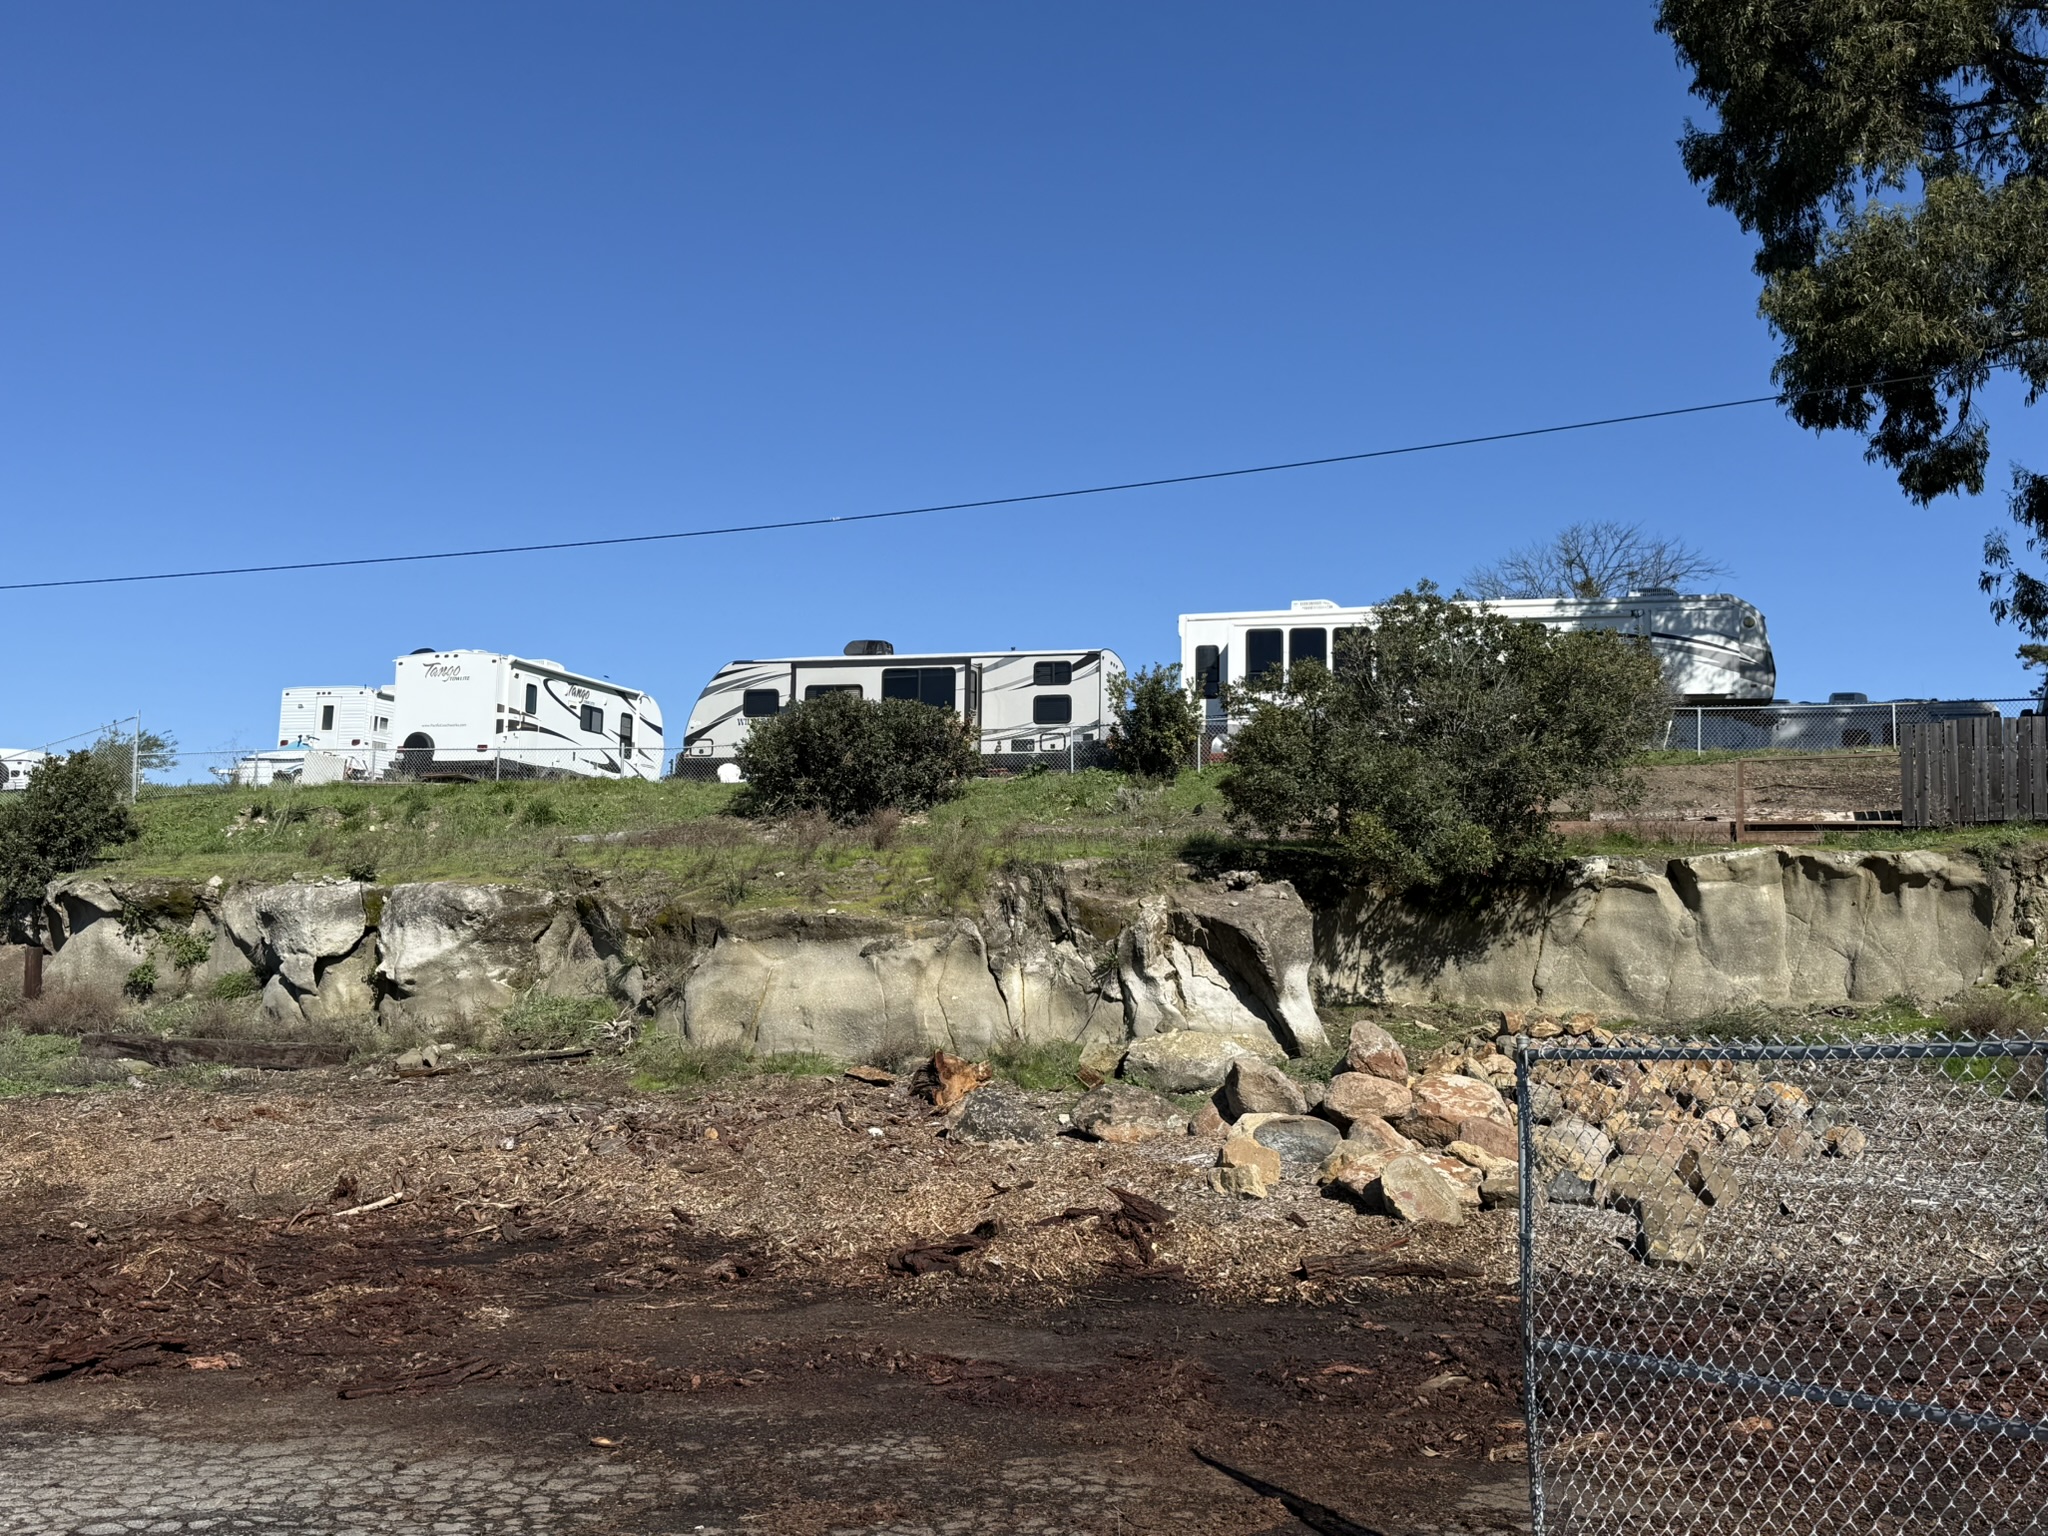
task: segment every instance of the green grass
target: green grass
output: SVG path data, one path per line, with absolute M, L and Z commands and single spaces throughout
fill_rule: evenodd
M 113 854 L 103 868 L 118 877 L 239 883 L 344 876 L 386 885 L 420 880 L 498 880 L 560 887 L 597 875 L 624 893 L 641 886 L 687 905 L 716 909 L 791 906 L 906 914 L 945 912 L 976 905 L 991 873 L 1009 863 L 1091 858 L 1104 861 L 1106 880 L 1136 890 L 1161 884 L 1190 840 L 1223 832 L 1217 771 L 1161 785 L 1139 784 L 1105 771 L 972 781 L 960 797 L 890 831 L 801 820 L 760 824 L 724 814 L 735 791 L 729 786 L 667 781 L 290 786 L 265 789 L 195 786 L 151 789 L 137 808 L 141 837 Z
M 790 1053 L 756 1058 L 747 1056 L 738 1046 L 699 1046 L 669 1035 L 645 1038 L 635 1047 L 630 1060 L 634 1087 L 647 1092 L 687 1091 L 728 1079 L 751 1076 L 833 1076 L 844 1070 L 843 1064 L 814 1053 Z
M 1082 1046 L 1074 1042 L 1055 1042 L 1035 1043 L 1016 1042 L 993 1053 L 989 1061 L 996 1074 L 1024 1089 L 1035 1091 L 1078 1091 L 1081 1085 L 1078 1075 L 1083 1053 Z
M 598 1026 L 616 1017 L 619 1008 L 610 998 L 558 997 L 530 992 L 513 1004 L 496 1026 L 497 1037 L 507 1049 L 518 1052 L 576 1047 L 588 1044 Z
M 77 1039 L 65 1036 L 25 1034 L 10 1029 L 0 1031 L 0 1098 L 80 1091 L 125 1083 L 128 1074 L 110 1062 L 82 1057 Z

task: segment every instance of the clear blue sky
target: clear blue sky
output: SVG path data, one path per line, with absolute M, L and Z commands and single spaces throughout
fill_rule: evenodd
M 1529 7 L 1159 4 L 32 4 L 0 9 L 0 568 L 25 579 L 574 537 L 887 508 L 1332 453 L 1765 392 L 1771 356 L 1742 234 L 1683 177 L 1674 144 L 1691 103 L 1647 3 Z M 705 678 L 730 657 L 831 651 L 858 635 L 919 649 L 1108 644 L 1133 663 L 1173 658 L 1176 614 L 1320 597 L 1369 602 L 1424 576 L 1452 585 L 1475 563 L 1581 517 L 1638 520 L 1715 552 L 1771 621 L 1785 696 L 2018 693 L 2026 680 L 1973 585 L 1979 539 L 2004 513 L 1995 497 L 1916 510 L 1846 435 L 1817 440 L 1766 406 L 1709 417 L 1009 512 L 590 553 L 0 597 L 16 683 L 0 701 L 0 745 L 34 745 L 138 708 L 195 750 L 265 742 L 283 685 L 388 681 L 391 657 L 422 644 L 540 654 L 653 691 L 677 732 Z M 2045 458 L 2040 427 L 2007 398 L 1994 421 L 1996 456 Z

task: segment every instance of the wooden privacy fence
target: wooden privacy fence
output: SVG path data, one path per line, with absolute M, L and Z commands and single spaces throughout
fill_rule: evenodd
M 2031 715 L 2009 718 L 1985 715 L 1901 728 L 1900 759 L 1903 824 L 1908 828 L 1933 827 L 2048 819 L 2048 716 Z

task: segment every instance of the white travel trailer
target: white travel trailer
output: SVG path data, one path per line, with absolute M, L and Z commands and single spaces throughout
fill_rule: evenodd
M 374 778 L 390 760 L 390 728 L 394 696 L 391 689 L 357 685 L 291 687 L 282 691 L 276 747 L 245 756 L 228 768 L 211 770 L 219 778 L 238 785 L 263 786 L 278 780 L 309 782 Z
M 1617 599 L 1495 600 L 1479 605 L 1509 618 L 1536 621 L 1557 629 L 1605 628 L 1646 638 L 1674 695 L 1685 704 L 1712 705 L 1771 701 L 1776 687 L 1775 664 L 1763 615 L 1750 603 L 1731 595 L 1685 595 L 1654 589 Z M 1205 698 L 1212 730 L 1223 728 L 1222 691 L 1305 659 L 1339 666 L 1346 631 L 1371 625 L 1374 609 L 1299 599 L 1285 609 L 1182 615 L 1179 622 L 1183 673 Z
M 48 758 L 49 754 L 35 749 L 0 749 L 0 792 L 25 791 L 30 774 Z
M 390 737 L 395 744 L 389 776 L 408 778 L 579 777 L 659 779 L 665 752 L 661 710 L 649 695 L 605 680 L 571 673 L 558 663 L 473 650 L 421 650 L 397 659 Z
M 791 704 L 832 692 L 851 691 L 871 699 L 899 698 L 956 711 L 976 735 L 984 755 L 1015 755 L 1060 752 L 1105 740 L 1112 717 L 1109 677 L 1123 669 L 1118 656 L 1106 649 L 898 655 L 887 641 L 854 641 L 838 656 L 733 661 L 719 671 L 701 693 L 689 719 L 682 758 L 730 762 L 755 719 L 773 716 Z

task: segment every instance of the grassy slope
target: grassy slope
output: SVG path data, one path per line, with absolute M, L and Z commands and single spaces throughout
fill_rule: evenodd
M 1109 878 L 1142 887 L 1163 878 L 1190 838 L 1223 833 L 1216 775 L 1185 774 L 1177 784 L 1142 788 L 1106 772 L 975 781 L 960 799 L 888 831 L 798 821 L 760 827 L 722 813 L 734 792 L 725 786 L 667 782 L 433 785 L 346 785 L 260 790 L 208 787 L 161 789 L 146 795 L 139 808 L 143 836 L 106 862 L 109 874 L 238 882 L 354 874 L 387 883 L 431 879 L 565 882 L 590 873 L 720 907 L 797 904 L 907 911 L 943 908 L 978 887 L 980 873 L 1006 859 L 1104 858 Z
M 561 885 L 598 874 L 623 891 L 659 891 L 665 899 L 720 908 L 796 905 L 893 912 L 943 911 L 974 898 L 986 871 L 1008 860 L 1102 859 L 1105 879 L 1132 891 L 1157 887 L 1191 851 L 1253 863 L 1253 854 L 1233 855 L 1218 788 L 1222 769 L 1161 786 L 1138 786 L 1106 771 L 975 781 L 960 799 L 888 832 L 797 821 L 763 826 L 723 814 L 734 792 L 727 786 L 668 782 L 433 785 L 346 785 L 262 790 L 198 787 L 154 790 L 139 807 L 143 836 L 108 862 L 110 873 L 235 882 L 356 874 L 385 883 L 432 879 L 501 880 Z M 2048 827 L 2008 826 L 1919 833 L 1875 832 L 1828 834 L 1823 846 L 1847 849 L 1940 848 L 1980 853 L 2041 838 Z M 1665 858 L 1726 849 L 1724 844 L 1664 844 L 1619 833 L 1570 841 L 1570 853 Z

